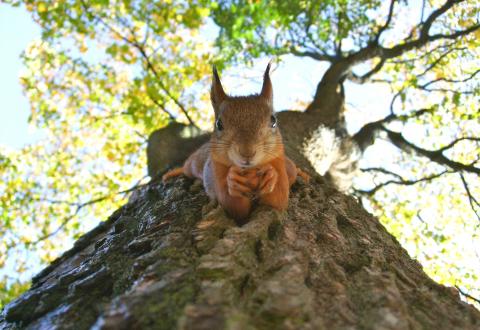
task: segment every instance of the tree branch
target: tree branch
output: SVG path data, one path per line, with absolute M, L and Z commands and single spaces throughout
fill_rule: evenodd
M 392 143 L 400 149 L 406 151 L 406 152 L 413 151 L 419 155 L 423 156 L 439 164 L 447 166 L 456 171 L 463 171 L 473 173 L 480 175 L 480 168 L 473 166 L 473 164 L 465 164 L 458 162 L 452 160 L 443 155 L 443 151 L 441 149 L 437 150 L 428 150 L 420 147 L 416 145 L 405 139 L 401 133 L 394 132 L 382 126 L 381 129 L 386 132 L 388 137 Z
M 81 0 L 82 4 L 87 14 L 93 19 L 97 20 L 110 31 L 125 42 L 129 44 L 138 50 L 143 59 L 147 69 L 155 76 L 156 82 L 167 96 L 176 104 L 192 126 L 197 127 L 194 121 L 192 120 L 183 104 L 179 102 L 177 98 L 173 96 L 169 90 L 163 83 L 160 76 L 155 67 L 151 61 L 145 49 L 140 43 L 135 40 L 132 40 L 126 37 L 119 32 L 106 22 L 102 17 L 94 15 L 90 12 L 88 7 L 84 0 Z M 129 29 L 134 38 L 135 36 L 133 32 Z
M 362 84 L 370 80 L 370 79 L 373 75 L 381 70 L 386 62 L 386 59 L 382 58 L 381 58 L 379 62 L 376 66 L 362 76 L 359 76 L 352 72 L 351 71 L 347 77 L 347 78 L 353 82 L 358 84 Z
M 323 53 L 318 52 L 313 50 L 301 51 L 293 47 L 289 50 L 293 55 L 301 57 L 309 57 L 316 60 L 321 61 L 333 62 L 335 60 L 335 56 L 333 56 Z
M 64 219 L 57 228 L 49 233 L 42 236 L 33 241 L 26 243 L 35 245 L 55 235 L 67 225 L 71 220 L 75 218 L 82 209 L 86 207 L 100 202 L 112 197 L 112 196 L 122 194 L 126 194 L 147 185 L 148 184 L 141 184 L 137 183 L 132 187 L 128 189 L 111 194 L 105 195 L 82 203 L 76 202 L 63 201 L 55 200 L 44 199 L 43 201 L 48 202 L 55 204 L 59 204 L 63 203 L 72 206 L 76 206 L 74 212 L 69 216 Z
M 374 122 L 369 123 L 365 125 L 355 134 L 354 133 L 353 139 L 358 145 L 362 151 L 366 149 L 369 146 L 373 144 L 375 136 L 376 131 L 381 130 L 383 125 L 397 120 L 405 121 L 411 118 L 416 118 L 426 113 L 431 113 L 436 109 L 432 108 L 426 108 L 422 109 L 416 110 L 408 114 L 402 115 L 397 115 L 392 112 L 387 116 L 381 119 Z
M 458 80 L 452 79 L 450 79 L 443 77 L 436 79 L 424 84 L 420 85 L 419 88 L 427 90 L 429 90 L 430 89 L 425 88 L 432 84 L 443 81 L 443 82 L 452 83 L 463 83 L 472 80 L 476 75 L 480 73 L 480 69 L 479 69 L 475 71 L 466 78 Z
M 410 50 L 422 47 L 423 46 L 430 42 L 442 39 L 456 39 L 463 36 L 467 35 L 479 29 L 480 27 L 480 23 L 463 30 L 459 30 L 454 33 L 448 35 L 444 34 L 438 34 L 430 36 L 428 35 L 421 35 L 420 38 L 412 41 L 389 48 L 380 47 L 377 51 L 376 55 L 386 59 L 397 57 Z
M 139 51 L 145 62 L 148 69 L 152 72 L 156 79 L 156 81 L 160 87 L 171 100 L 179 107 L 181 111 L 185 116 L 190 124 L 195 127 L 198 127 L 193 120 L 192 120 L 183 104 L 179 102 L 177 98 L 173 96 L 169 90 L 163 83 L 160 76 L 157 71 L 146 51 L 136 40 L 132 40 L 125 38 L 124 40 L 129 43 Z
M 174 115 L 169 111 L 168 110 L 164 105 L 165 104 L 162 104 L 149 93 L 147 93 L 148 96 L 153 103 L 164 112 L 168 115 L 171 120 L 175 121 L 176 119 Z
M 447 173 L 452 173 L 452 172 L 445 170 L 439 173 L 438 173 L 417 179 L 405 179 L 397 174 L 384 169 L 380 170 L 372 168 L 370 169 L 363 169 L 363 171 L 376 171 L 380 172 L 397 177 L 397 180 L 389 180 L 384 182 L 377 185 L 373 188 L 369 190 L 357 190 L 359 193 L 370 196 L 375 194 L 378 190 L 384 187 L 392 184 L 399 185 L 404 185 L 408 186 L 410 185 L 414 185 L 420 182 L 428 182 L 433 180 Z
M 380 27 L 379 31 L 376 33 L 375 38 L 373 42 L 376 44 L 378 44 L 382 33 L 388 28 L 392 20 L 393 16 L 394 7 L 396 0 L 391 0 L 388 14 L 387 19 L 384 25 Z
M 394 172 L 388 170 L 384 168 L 377 167 L 373 167 L 371 168 L 361 168 L 360 170 L 363 172 L 379 172 L 384 174 L 391 175 L 395 177 L 400 180 L 403 180 L 402 176 Z
M 378 57 L 385 61 L 385 60 L 397 57 L 410 50 L 419 48 L 431 42 L 442 39 L 455 39 L 469 34 L 479 29 L 480 29 L 480 24 L 476 24 L 463 30 L 458 30 L 450 34 L 440 34 L 430 35 L 429 33 L 432 25 L 438 17 L 442 15 L 456 4 L 466 0 L 447 0 L 441 7 L 431 13 L 430 15 L 424 23 L 417 26 L 417 28 L 421 27 L 420 31 L 420 35 L 417 39 L 411 40 L 406 39 L 401 43 L 389 48 L 385 48 L 380 45 L 377 38 L 366 47 L 361 49 L 344 59 L 346 68 L 345 69 L 345 73 L 352 67 L 357 64 Z M 379 71 L 382 68 L 374 68 L 375 71 L 370 74 L 370 76 Z M 348 76 L 347 78 L 355 80 L 356 76 Z M 393 10 L 393 0 L 391 6 L 391 10 Z
M 422 24 L 424 20 L 425 9 L 426 5 L 426 0 L 422 0 L 421 18 L 420 20 Z
M 480 203 L 479 202 L 473 195 L 470 190 L 467 182 L 463 174 L 464 173 L 459 173 L 463 185 L 468 196 L 469 202 L 472 210 L 480 222 L 480 217 L 479 213 L 477 213 L 476 207 L 480 207 Z
M 418 38 L 412 40 L 409 36 L 400 43 L 390 48 L 386 48 L 377 43 L 373 42 L 346 57 L 335 58 L 331 65 L 322 78 L 317 87 L 313 100 L 306 110 L 311 113 L 324 111 L 334 105 L 324 102 L 328 95 L 334 95 L 334 92 L 338 86 L 346 78 L 356 79 L 355 75 L 350 75 L 351 68 L 358 64 L 375 58 L 379 58 L 383 61 L 397 57 L 410 50 L 420 48 L 434 41 L 444 39 L 446 40 L 459 38 L 480 29 L 480 24 L 476 24 L 463 30 L 458 30 L 450 34 L 440 34 L 430 35 L 430 30 L 432 25 L 436 19 L 446 12 L 456 4 L 466 0 L 447 0 L 441 7 L 433 11 L 423 24 L 421 23 L 415 27 L 420 29 L 420 34 Z M 329 122 L 338 122 L 340 115 L 339 111 L 333 112 L 331 111 Z M 375 67 L 368 73 L 368 77 L 372 76 L 380 70 L 384 62 L 380 61 L 380 64 Z M 357 81 L 363 81 L 359 77 Z M 412 30 L 412 36 L 415 35 Z
M 443 152 L 446 150 L 451 148 L 459 142 L 466 140 L 480 142 L 480 138 L 476 137 L 463 137 L 456 139 L 450 143 L 439 149 L 436 151 Z
M 459 291 L 459 293 L 467 298 L 468 298 L 480 304 L 480 299 L 474 297 L 464 291 L 459 287 L 457 285 L 453 286 Z
M 432 48 L 427 50 L 424 52 L 413 58 L 403 59 L 393 59 L 388 62 L 391 63 L 397 64 L 408 63 L 414 63 L 429 56 L 430 55 L 440 50 L 446 50 L 447 53 L 450 49 L 457 50 L 461 50 L 465 49 L 463 47 L 459 48 L 453 47 L 455 45 L 455 41 L 451 41 L 453 42 L 437 45 Z
M 468 48 L 464 47 L 452 47 L 442 54 L 432 63 L 426 68 L 425 69 L 422 73 L 418 74 L 418 76 L 423 76 L 428 72 L 434 68 L 436 66 L 447 56 L 453 52 L 456 51 L 466 50 Z

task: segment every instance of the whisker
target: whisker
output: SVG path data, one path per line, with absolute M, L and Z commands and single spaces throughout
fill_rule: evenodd
M 226 143 L 211 143 L 211 145 L 226 146 L 230 146 L 230 144 Z
M 271 151 L 267 150 L 263 150 L 264 154 L 274 157 L 280 156 L 279 155 Z

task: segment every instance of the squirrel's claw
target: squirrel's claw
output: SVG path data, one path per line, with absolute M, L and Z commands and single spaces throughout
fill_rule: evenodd
M 169 179 L 173 177 L 178 176 L 184 173 L 183 168 L 184 167 L 180 167 L 167 171 L 162 177 L 162 182 L 164 183 Z
M 228 193 L 233 197 L 242 197 L 251 198 L 252 194 L 252 193 L 251 189 L 237 182 L 233 181 L 227 183 L 228 185 Z
M 260 178 L 259 191 L 259 195 L 263 195 L 267 194 L 272 193 L 275 187 L 278 180 L 278 174 L 276 170 L 271 166 L 269 166 L 264 169 L 264 173 L 261 179 Z
M 303 179 L 305 183 L 309 183 L 310 179 L 311 178 L 309 174 L 308 174 L 304 171 L 301 169 L 297 167 L 297 175 L 301 177 Z
M 228 193 L 233 197 L 240 197 L 251 198 L 252 194 L 252 189 L 248 185 L 249 181 L 248 178 L 242 176 L 238 174 L 238 169 L 237 171 L 233 167 L 227 176 L 227 183 Z
M 248 185 L 247 184 L 249 180 L 249 179 L 238 174 L 233 171 L 230 171 L 227 177 L 227 180 L 236 181 L 244 185 Z
M 243 197 L 252 199 L 254 196 L 253 192 L 258 186 L 258 180 L 252 171 L 253 175 L 247 171 L 239 167 L 232 166 L 229 170 L 227 177 L 227 184 L 228 192 L 231 196 L 236 197 Z

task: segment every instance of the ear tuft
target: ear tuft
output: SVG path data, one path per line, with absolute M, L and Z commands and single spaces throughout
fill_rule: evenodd
M 214 64 L 212 69 L 213 73 L 211 89 L 211 95 L 210 93 L 212 105 L 216 114 L 217 114 L 221 103 L 227 98 L 227 96 L 221 84 L 220 78 L 217 70 L 215 65 Z
M 273 104 L 273 89 L 270 77 L 270 73 L 271 61 L 270 61 L 267 66 L 264 74 L 264 78 L 262 88 L 260 95 L 263 99 L 264 98 L 267 103 L 271 105 Z

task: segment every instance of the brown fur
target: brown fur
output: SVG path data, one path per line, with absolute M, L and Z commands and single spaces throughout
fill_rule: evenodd
M 259 204 L 268 205 L 280 210 L 285 210 L 288 205 L 289 188 L 295 181 L 298 173 L 306 180 L 308 175 L 297 168 L 295 164 L 285 155 L 280 130 L 272 123 L 273 107 L 273 99 L 272 86 L 269 75 L 270 63 L 266 69 L 261 93 L 257 95 L 230 97 L 224 92 L 217 72 L 214 67 L 211 95 L 212 104 L 215 112 L 216 126 L 210 141 L 201 147 L 188 158 L 181 169 L 174 169 L 163 176 L 164 180 L 183 173 L 188 176 L 201 179 L 209 196 L 218 201 L 229 215 L 238 220 L 244 219 L 249 215 L 254 198 L 258 198 Z

